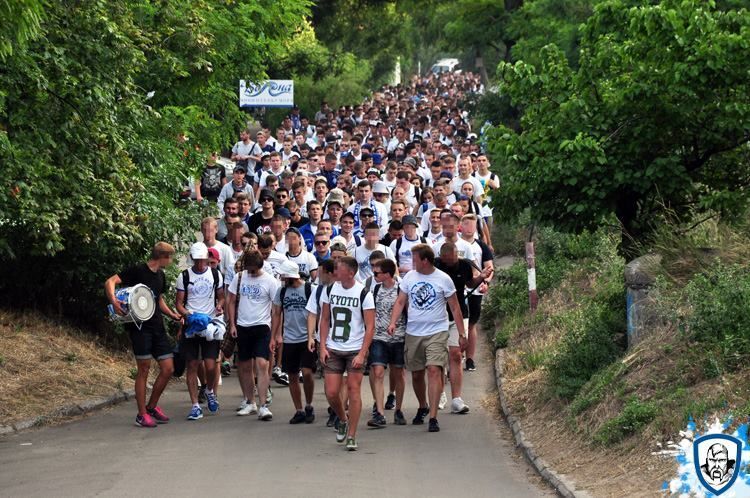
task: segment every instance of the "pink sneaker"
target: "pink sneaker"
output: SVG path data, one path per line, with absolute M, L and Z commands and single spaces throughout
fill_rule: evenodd
M 155 419 L 157 423 L 165 423 L 169 422 L 170 418 L 166 415 L 160 407 L 157 406 L 153 408 L 147 408 L 148 414 Z
M 136 420 L 136 425 L 143 427 L 151 428 L 156 427 L 157 424 L 153 417 L 147 413 L 142 415 L 137 415 Z

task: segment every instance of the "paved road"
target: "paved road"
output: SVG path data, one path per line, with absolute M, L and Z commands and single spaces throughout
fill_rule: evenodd
M 367 430 L 364 420 L 360 422 L 359 451 L 351 454 L 335 442 L 334 431 L 325 427 L 322 381 L 315 387 L 320 418 L 314 424 L 292 426 L 287 423 L 293 412 L 286 388 L 274 388 L 273 422 L 262 422 L 253 416 L 239 418 L 233 411 L 239 400 L 239 390 L 235 374 L 226 379 L 219 399 L 223 406 L 218 415 L 191 422 L 184 419 L 189 407 L 185 384 L 172 384 L 161 404 L 174 421 L 151 430 L 133 426 L 135 411 L 133 401 L 67 424 L 0 438 L 0 496 L 208 496 L 255 496 L 282 497 L 335 495 L 361 497 L 380 496 L 520 497 L 555 496 L 552 491 L 542 486 L 527 464 L 519 457 L 496 415 L 481 405 L 493 397 L 489 356 L 480 363 L 480 370 L 467 374 L 464 398 L 473 410 L 467 415 L 440 414 L 441 433 L 428 433 L 425 426 L 391 426 L 381 430 Z M 407 419 L 414 415 L 415 399 L 410 393 L 404 406 Z M 366 407 L 372 403 L 369 392 L 365 395 Z M 386 415 L 391 423 L 392 411 Z

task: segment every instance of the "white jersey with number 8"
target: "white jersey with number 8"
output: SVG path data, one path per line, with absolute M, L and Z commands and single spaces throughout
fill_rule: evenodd
M 340 282 L 335 282 L 332 287 L 329 296 L 328 290 L 324 291 L 320 303 L 329 304 L 330 310 L 330 324 L 326 344 L 327 348 L 340 351 L 359 351 L 362 347 L 365 334 L 365 325 L 363 315 L 363 310 L 375 310 L 373 295 L 368 290 L 362 302 L 360 302 L 364 285 L 356 281 L 350 289 L 345 289 Z

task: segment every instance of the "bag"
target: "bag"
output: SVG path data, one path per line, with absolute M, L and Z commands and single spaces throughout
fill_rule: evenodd
M 182 271 L 182 277 L 184 292 L 183 306 L 186 306 L 187 304 L 189 281 L 189 269 L 187 269 Z M 217 294 L 219 278 L 219 271 L 215 268 L 211 268 L 213 280 L 213 284 L 214 300 L 216 302 L 218 298 Z
M 403 236 L 397 240 L 396 245 L 395 257 L 397 266 L 397 268 L 400 264 L 399 255 L 403 240 Z M 420 243 L 424 244 L 427 242 L 425 237 L 423 236 L 419 236 Z
M 173 350 L 173 356 L 174 354 L 173 363 L 173 377 L 180 378 L 184 373 L 186 365 L 185 357 L 180 348 L 180 342 L 178 341 Z

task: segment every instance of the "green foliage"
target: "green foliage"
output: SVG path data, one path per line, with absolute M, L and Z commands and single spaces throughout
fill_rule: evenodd
M 503 178 L 503 187 L 494 198 L 498 218 L 511 218 L 521 206 L 531 208 L 533 218 L 573 232 L 607 223 L 613 213 L 632 236 L 638 238 L 658 214 L 669 208 L 681 219 L 710 209 L 731 217 L 745 211 L 750 182 L 750 153 L 747 145 L 750 133 L 750 82 L 744 69 L 750 38 L 750 16 L 746 10 L 718 10 L 712 2 L 671 0 L 656 3 L 609 0 L 599 3 L 581 31 L 579 68 L 573 69 L 562 51 L 553 44 L 542 49 L 538 68 L 524 62 L 499 64 L 500 92 L 510 96 L 512 105 L 523 109 L 520 133 L 502 125 L 491 130 L 488 139 L 495 171 Z
M 659 413 L 659 409 L 655 403 L 641 401 L 637 397 L 633 397 L 628 400 L 620 414 L 604 423 L 594 436 L 594 440 L 598 443 L 604 445 L 610 445 L 620 442 L 626 438 L 637 433 L 644 427 L 650 423 Z
M 706 373 L 712 377 L 736 370 L 745 366 L 750 355 L 750 311 L 747 305 L 750 300 L 750 273 L 746 268 L 717 264 L 707 272 L 695 276 L 684 289 L 689 312 L 682 320 L 688 337 L 700 343 L 702 348 L 706 348 Z
M 570 413 L 575 417 L 580 414 L 603 399 L 605 395 L 611 392 L 621 376 L 626 372 L 627 368 L 625 364 L 617 360 L 592 376 L 590 380 L 581 388 L 569 406 Z
M 4 61 L 8 57 L 13 55 L 14 51 L 24 47 L 30 41 L 38 36 L 41 22 L 44 12 L 44 3 L 39 0 L 0 0 L 0 61 Z

